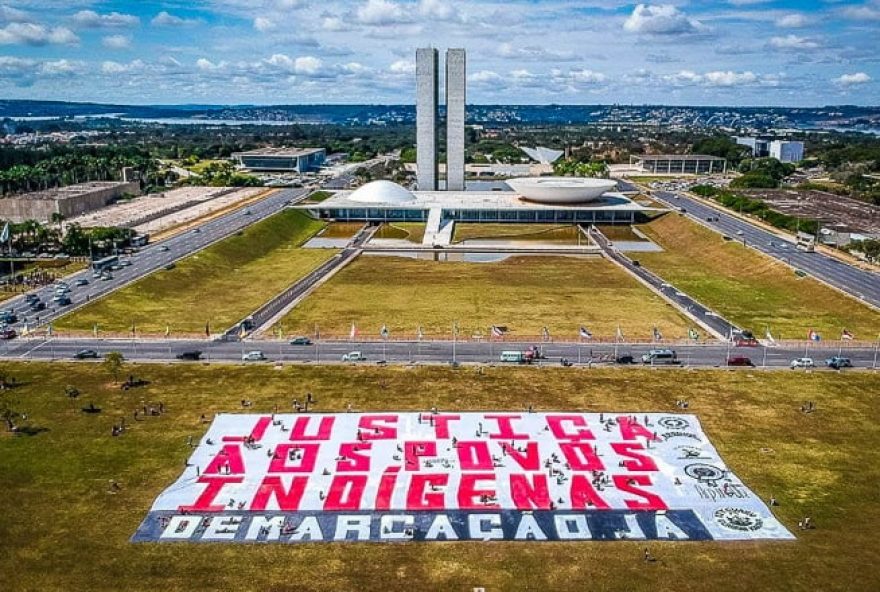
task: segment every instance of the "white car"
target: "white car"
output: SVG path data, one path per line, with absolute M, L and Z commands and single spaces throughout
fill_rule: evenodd
M 790 366 L 791 369 L 800 368 L 814 368 L 815 364 L 812 358 L 808 357 L 801 357 L 795 359 L 791 361 Z
M 262 351 L 258 350 L 254 350 L 246 353 L 242 356 L 242 361 L 261 361 L 266 359 L 266 358 Z
M 344 362 L 349 362 L 366 361 L 366 357 L 359 351 L 354 351 L 343 355 L 341 360 Z

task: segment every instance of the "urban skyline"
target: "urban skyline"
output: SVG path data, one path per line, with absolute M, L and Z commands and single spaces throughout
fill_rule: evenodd
M 562 0 L 443 2 L 436 0 L 344 0 L 330 3 L 305 0 L 200 0 L 187 4 L 174 1 L 20 0 L 0 7 L 0 96 L 7 99 L 40 99 L 132 103 L 414 103 L 412 47 L 466 47 L 472 55 L 480 55 L 479 66 L 468 72 L 469 99 L 474 103 L 642 103 L 684 105 L 771 105 L 878 104 L 880 75 L 874 40 L 880 21 L 880 0 L 861 1 L 719 0 L 698 3 L 644 4 L 606 0 L 571 2 Z

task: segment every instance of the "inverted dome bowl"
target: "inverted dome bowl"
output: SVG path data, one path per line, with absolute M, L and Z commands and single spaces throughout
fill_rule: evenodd
M 570 204 L 583 203 L 597 200 L 605 193 L 617 188 L 617 182 L 613 180 L 597 178 L 565 177 L 525 177 L 507 180 L 506 183 L 516 192 L 529 201 L 552 204 Z

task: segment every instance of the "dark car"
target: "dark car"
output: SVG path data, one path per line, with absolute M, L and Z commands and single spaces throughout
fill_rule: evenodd
M 4 340 L 8 340 L 13 339 L 17 337 L 17 333 L 14 329 L 10 328 L 5 328 L 0 331 L 0 339 Z
M 634 364 L 636 359 L 631 355 L 622 355 L 615 358 L 615 363 L 620 364 Z
M 755 365 L 752 362 L 749 357 L 743 356 L 732 356 L 727 359 L 727 366 L 746 366 L 751 367 Z
M 71 299 L 66 296 L 62 296 L 56 303 L 60 306 L 66 306 L 71 304 Z
M 25 301 L 28 303 L 39 301 L 40 299 L 38 295 L 34 293 L 30 293 L 25 296 Z
M 827 367 L 837 370 L 844 368 L 849 368 L 853 367 L 852 361 L 848 358 L 843 357 L 839 356 L 835 356 L 830 358 L 825 361 Z
M 94 350 L 90 349 L 85 349 L 76 353 L 73 357 L 78 360 L 89 359 L 98 359 L 98 352 Z
M 312 341 L 308 337 L 300 336 L 296 337 L 289 342 L 290 345 L 299 346 L 305 346 L 312 345 Z
M 30 303 L 30 307 L 32 311 L 36 312 L 41 311 L 46 309 L 46 304 L 41 301 L 37 300 Z
M 190 351 L 186 351 L 179 353 L 176 357 L 177 359 L 185 361 L 196 361 L 200 359 L 202 352 L 197 350 Z

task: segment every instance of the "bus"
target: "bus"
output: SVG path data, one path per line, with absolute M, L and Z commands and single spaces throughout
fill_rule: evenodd
M 148 244 L 149 240 L 149 233 L 145 233 L 135 236 L 131 237 L 130 242 L 131 247 L 136 248 L 144 247 Z
M 91 265 L 93 270 L 96 272 L 102 272 L 109 269 L 113 266 L 118 264 L 119 258 L 115 255 L 110 256 L 97 260 L 93 260 Z
M 806 252 L 815 252 L 815 236 L 811 234 L 798 231 L 796 239 L 797 237 L 796 249 Z

